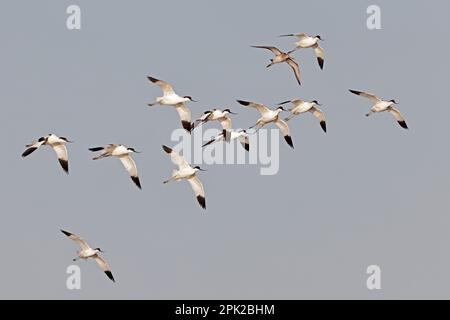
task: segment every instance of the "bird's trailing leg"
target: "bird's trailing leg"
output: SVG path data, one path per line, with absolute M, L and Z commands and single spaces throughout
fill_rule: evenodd
M 104 153 L 100 155 L 93 158 L 93 160 L 97 160 L 103 158 L 111 156 L 107 153 Z
M 374 113 L 375 112 L 371 110 L 366 114 L 366 118 L 367 117 Z
M 163 181 L 163 184 L 167 184 L 168 183 L 174 179 L 172 176 L 171 178 L 170 178 L 167 180 Z
M 290 115 L 283 120 L 287 122 L 290 120 L 294 117 L 294 114 L 292 114 Z

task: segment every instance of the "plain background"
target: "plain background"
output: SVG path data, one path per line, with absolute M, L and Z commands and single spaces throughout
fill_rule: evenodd
M 450 191 L 450 182 L 447 120 L 450 115 L 448 104 L 449 6 L 446 1 L 415 2 L 411 1 L 225 1 L 4 1 L 0 13 L 1 60 L 0 129 L 4 138 L 1 159 L 0 298 L 123 298 L 127 299 L 230 298 L 363 298 L 448 298 L 450 294 Z M 145 79 L 148 74 L 171 82 L 180 94 L 191 95 L 201 102 L 188 104 L 195 116 L 212 107 L 230 107 L 240 114 L 233 117 L 235 126 L 251 126 L 258 117 L 257 111 L 239 106 L 234 99 L 254 100 L 269 105 L 295 97 L 320 101 L 327 116 L 328 134 L 324 134 L 310 113 L 291 121 L 295 151 L 280 140 L 280 172 L 273 176 L 261 176 L 257 165 L 214 165 L 200 175 L 207 192 L 207 211 L 198 206 L 187 182 L 162 185 L 174 166 L 160 147 L 170 143 L 171 130 L 179 127 L 178 116 L 172 108 L 146 107 L 161 91 Z M 302 32 L 322 35 L 326 58 L 323 72 L 319 69 L 312 50 L 300 50 L 294 54 L 302 69 L 302 87 L 298 86 L 289 67 L 281 64 L 265 70 L 272 53 L 249 47 L 253 45 L 274 45 L 286 51 L 292 48 L 295 38 L 276 38 L 279 34 Z M 66 269 L 78 248 L 59 231 L 60 227 L 72 231 L 105 250 L 117 282 L 112 284 L 92 261 L 77 263 L 82 269 L 82 290 L 66 289 Z M 120 142 L 144 151 L 135 156 L 143 187 L 141 192 L 134 186 L 116 158 L 93 162 L 88 147 Z M 76 141 L 69 146 L 70 176 L 64 174 L 50 149 L 44 148 L 26 159 L 20 159 L 26 143 L 51 131 Z M 371 102 L 348 93 L 349 88 L 373 92 L 384 98 L 397 100 L 411 130 L 401 129 L 388 113 L 365 117 Z M 73 3 L 81 7 L 82 30 L 73 32 L 66 28 L 66 8 Z M 368 291 L 366 268 L 373 263 L 382 269 L 382 290 Z M 381 7 L 382 30 L 367 30 L 367 7 L 373 3 Z

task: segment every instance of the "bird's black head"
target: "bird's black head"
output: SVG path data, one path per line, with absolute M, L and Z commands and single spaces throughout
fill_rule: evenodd
M 222 111 L 230 113 L 231 114 L 238 114 L 233 112 L 228 108 L 226 109 L 225 109 Z
M 190 96 L 184 96 L 184 98 L 189 100 L 190 101 L 197 102 Z
M 393 103 L 395 104 L 399 104 L 393 99 L 389 101 Z
M 323 40 L 320 35 L 316 35 L 315 37 L 322 41 L 323 41 Z
M 99 248 L 97 248 L 93 249 L 103 253 L 104 251 L 103 250 Z
M 279 106 L 278 105 L 277 110 L 286 111 L 283 106 Z
M 313 103 L 320 106 L 321 104 L 316 100 L 312 100 L 314 101 L 310 101 Z
M 135 153 L 140 153 L 134 149 L 135 148 L 129 147 L 128 146 L 127 150 L 132 152 Z
M 206 170 L 199 167 L 200 166 L 196 166 L 192 169 L 196 169 L 202 171 L 206 171 Z

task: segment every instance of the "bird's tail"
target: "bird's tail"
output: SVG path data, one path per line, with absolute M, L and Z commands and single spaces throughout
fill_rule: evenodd
M 175 177 L 177 170 L 173 169 L 172 172 L 172 174 L 170 178 L 164 181 L 163 180 L 163 184 L 166 184 L 175 179 Z

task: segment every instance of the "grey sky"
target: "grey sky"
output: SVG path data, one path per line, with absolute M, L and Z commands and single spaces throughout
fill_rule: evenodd
M 446 1 L 417 2 L 407 1 L 296 1 L 164 1 L 7 1 L 0 12 L 1 58 L 0 132 L 5 138 L 1 168 L 2 220 L 0 227 L 0 298 L 194 298 L 448 298 L 450 294 L 450 215 L 450 179 L 446 121 L 450 116 L 447 99 L 449 42 L 448 13 L 450 6 Z M 235 99 L 253 100 L 271 105 L 295 97 L 320 100 L 327 117 L 328 132 L 326 136 L 310 114 L 291 121 L 294 151 L 280 141 L 280 172 L 273 176 L 260 176 L 258 166 L 210 166 L 200 176 L 206 188 L 207 212 L 200 209 L 187 182 L 162 185 L 174 166 L 160 148 L 162 143 L 171 145 L 170 133 L 179 126 L 177 112 L 165 107 L 145 108 L 161 91 L 145 79 L 148 74 L 171 82 L 180 94 L 191 95 L 201 102 L 189 104 L 194 116 L 211 107 L 229 106 L 240 114 L 234 117 L 235 126 L 246 127 L 252 125 L 259 115 L 236 104 Z M 289 67 L 282 65 L 264 69 L 272 55 L 249 45 L 274 45 L 288 51 L 295 39 L 275 37 L 292 31 L 322 35 L 326 57 L 324 71 L 320 70 L 311 49 L 294 53 L 302 69 L 303 85 L 299 88 Z M 105 250 L 117 282 L 113 284 L 101 273 L 93 261 L 78 263 L 82 270 L 82 290 L 67 291 L 65 271 L 78 248 L 59 232 L 59 228 L 70 230 Z M 144 191 L 138 191 L 115 158 L 93 163 L 88 147 L 123 142 L 144 152 L 135 156 Z M 51 150 L 43 149 L 24 160 L 19 157 L 26 143 L 51 131 L 77 141 L 69 147 L 71 174 L 65 177 Z M 411 130 L 402 130 L 387 113 L 365 118 L 371 102 L 348 93 L 348 88 L 371 91 L 387 99 L 396 98 Z M 373 263 L 382 268 L 382 291 L 366 290 L 366 268 Z M 71 4 L 81 5 L 82 31 L 66 30 L 66 7 Z M 366 7 L 371 4 L 381 5 L 382 30 L 369 31 L 366 27 Z

